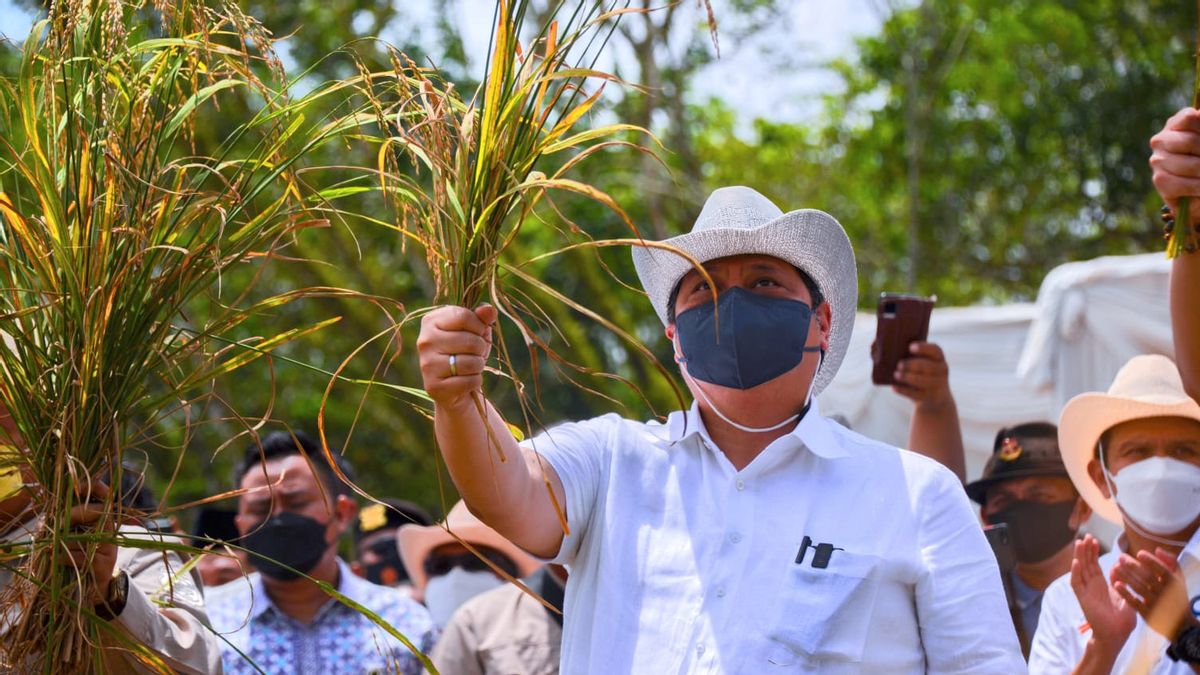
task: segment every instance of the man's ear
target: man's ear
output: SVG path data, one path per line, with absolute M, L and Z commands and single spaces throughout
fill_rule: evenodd
M 820 340 L 822 349 L 828 352 L 829 346 L 829 338 L 832 320 L 832 312 L 830 304 L 826 301 L 821 303 L 817 308 L 815 313 L 821 334 Z
M 675 323 L 668 323 L 664 329 L 664 333 L 668 340 L 674 342 L 676 334 L 676 327 Z
M 359 508 L 357 502 L 349 496 L 340 493 L 335 500 L 334 516 L 333 520 L 337 525 L 339 535 L 344 532 L 351 526 L 358 514 Z
M 1101 467 L 1100 463 L 1097 459 L 1093 459 L 1088 462 L 1087 470 L 1090 478 L 1100 491 L 1105 498 L 1112 498 L 1113 496 L 1110 492 Z
M 1072 530 L 1078 530 L 1091 516 L 1092 510 L 1085 500 L 1082 496 L 1077 496 L 1075 505 L 1069 518 L 1068 525 Z

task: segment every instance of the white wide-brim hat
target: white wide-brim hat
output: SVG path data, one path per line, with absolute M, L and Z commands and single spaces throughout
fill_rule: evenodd
M 425 560 L 434 549 L 445 544 L 460 543 L 460 539 L 474 546 L 487 546 L 502 552 L 515 562 L 518 571 L 517 578 L 526 578 L 541 567 L 541 563 L 471 514 L 464 502 L 460 499 L 448 513 L 445 521 L 431 526 L 409 525 L 401 526 L 397 532 L 397 545 L 404 565 L 414 588 L 423 592 L 428 580 L 424 567 Z
M 691 231 L 658 243 L 684 252 L 702 264 L 719 258 L 747 254 L 767 255 L 786 261 L 809 275 L 831 307 L 832 313 L 828 350 L 813 382 L 812 394 L 819 394 L 838 372 L 849 344 L 857 305 L 857 273 L 854 253 L 848 237 L 836 219 L 821 210 L 803 209 L 786 213 L 761 194 L 747 187 L 734 186 L 717 189 L 709 196 Z M 650 246 L 634 246 L 632 256 L 640 281 L 660 319 L 667 325 L 668 305 L 672 291 L 693 265 L 688 259 L 672 251 Z
M 1127 421 L 1159 417 L 1183 417 L 1200 421 L 1200 406 L 1184 390 L 1179 372 L 1171 359 L 1160 355 L 1141 355 L 1133 358 L 1121 368 L 1107 392 L 1088 392 L 1072 398 L 1063 409 L 1059 425 L 1059 443 L 1065 465 L 1075 487 L 1096 514 L 1118 525 L 1122 523 L 1121 513 L 1114 499 L 1105 497 L 1088 473 L 1088 464 L 1096 455 L 1097 444 L 1105 431 Z

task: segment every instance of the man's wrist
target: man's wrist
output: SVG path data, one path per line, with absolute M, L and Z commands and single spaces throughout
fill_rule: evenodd
M 1086 649 L 1098 663 L 1107 664 L 1106 668 L 1110 669 L 1114 665 L 1122 647 L 1123 647 L 1125 640 L 1115 640 L 1110 638 L 1098 637 L 1094 634 L 1087 642 Z
M 956 403 L 952 396 L 947 395 L 945 398 L 919 400 L 915 404 L 915 408 L 926 413 L 945 413 L 953 410 L 956 411 Z
M 1200 664 L 1200 622 L 1194 618 L 1184 623 L 1166 650 L 1167 656 L 1174 661 L 1180 661 L 1191 664 Z
M 103 600 L 95 605 L 94 610 L 97 616 L 103 620 L 108 621 L 118 617 L 123 612 L 127 602 L 129 590 L 129 576 L 122 570 L 118 570 L 107 584 L 107 589 L 104 593 Z

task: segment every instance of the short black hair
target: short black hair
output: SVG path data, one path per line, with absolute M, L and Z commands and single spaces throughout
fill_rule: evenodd
M 319 442 L 303 431 L 276 431 L 262 439 L 261 444 L 253 443 L 246 450 L 237 467 L 235 475 L 235 486 L 240 486 L 241 481 L 248 472 L 270 460 L 296 455 L 304 456 L 311 465 L 324 485 L 325 490 L 333 497 L 340 495 L 353 496 L 349 485 L 341 480 L 330 464 L 327 456 Z M 348 479 L 353 480 L 353 474 L 349 462 L 342 456 L 334 454 L 334 460 L 341 471 Z
M 812 301 L 810 306 L 814 310 L 825 301 L 824 297 L 817 283 L 803 270 L 793 265 L 792 266 L 799 274 L 809 293 Z M 683 277 L 681 277 L 672 290 L 668 299 L 667 310 L 667 324 L 675 323 L 676 319 L 676 311 L 675 307 L 681 288 Z

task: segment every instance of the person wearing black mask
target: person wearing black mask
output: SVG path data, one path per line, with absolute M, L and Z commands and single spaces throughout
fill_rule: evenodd
M 405 525 L 429 526 L 433 524 L 433 520 L 426 511 L 416 504 L 402 499 L 386 498 L 361 508 L 354 532 L 355 539 L 356 559 L 350 566 L 354 573 L 376 584 L 411 590 L 412 584 L 400 556 L 396 535 L 399 528 Z
M 1079 529 L 1092 513 L 1073 485 L 1060 455 L 1056 425 L 1044 422 L 1033 422 L 1001 429 L 995 438 L 993 455 L 989 458 L 981 478 L 965 486 L 969 497 L 980 505 L 982 518 L 987 525 L 1007 524 L 1015 564 L 1006 582 L 1011 611 L 1026 657 L 1037 626 L 1043 593 L 1051 582 L 1070 571 L 1073 554 L 1073 544 Z
M 339 479 L 320 445 L 304 433 L 276 432 L 248 448 L 236 474 L 241 491 L 235 520 L 240 541 L 257 573 L 217 588 L 208 607 L 213 629 L 223 637 L 221 648 L 226 673 L 289 672 L 422 672 L 422 665 L 410 649 L 360 612 L 328 594 L 320 584 L 330 585 L 351 601 L 366 608 L 409 639 L 423 653 L 432 648 L 436 632 L 428 611 L 397 589 L 376 585 L 353 574 L 337 554 L 337 541 L 353 522 L 358 510 L 346 484 Z M 350 472 L 338 461 L 343 474 Z

